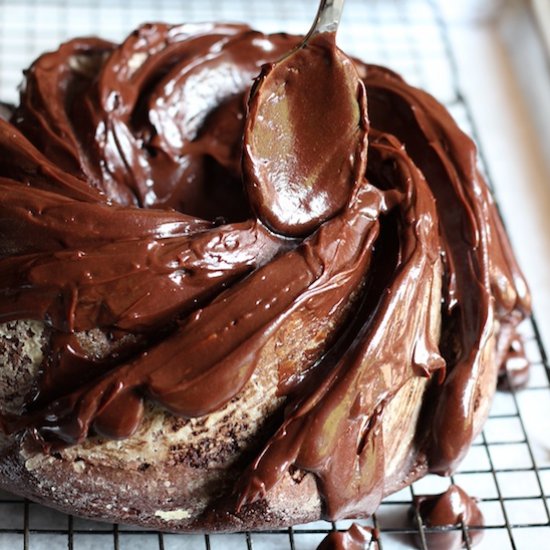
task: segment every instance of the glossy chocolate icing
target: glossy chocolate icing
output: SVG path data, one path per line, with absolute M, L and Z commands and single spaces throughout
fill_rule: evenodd
M 319 33 L 278 62 L 264 66 L 252 89 L 244 135 L 243 152 L 243 175 L 251 202 L 258 217 L 276 232 L 291 236 L 299 236 L 310 232 L 343 209 L 348 201 L 355 183 L 362 178 L 365 171 L 368 127 L 365 88 L 351 60 L 335 47 L 335 33 Z
M 527 384 L 529 380 L 530 368 L 530 363 L 526 356 L 523 339 L 520 334 L 514 334 L 511 339 L 502 359 L 498 380 L 498 388 L 501 390 L 514 390 L 524 388 Z
M 470 497 L 458 485 L 451 485 L 448 490 L 441 494 L 416 496 L 414 502 L 414 519 L 418 513 L 424 526 L 429 529 L 424 532 L 429 548 L 435 550 L 457 550 L 465 546 L 464 537 L 462 529 L 444 529 L 437 531 L 430 529 L 440 527 L 467 527 L 471 546 L 479 543 L 483 535 L 483 530 L 470 529 L 470 527 L 483 527 L 484 523 L 483 515 L 478 506 L 476 500 Z
M 237 492 L 239 508 L 262 497 L 292 467 L 314 473 L 323 499 L 325 517 L 363 516 L 375 510 L 382 495 L 386 456 L 381 424 L 388 402 L 414 377 L 432 378 L 416 440 L 432 471 L 448 474 L 461 461 L 475 434 L 471 419 L 480 399 L 471 380 L 479 378 L 483 350 L 496 339 L 508 338 L 499 326 L 515 326 L 529 309 L 529 296 L 485 182 L 476 168 L 476 148 L 435 100 L 385 68 L 354 62 L 367 91 L 371 124 L 366 174 L 356 174 L 349 188 L 323 216 L 313 217 L 305 236 L 278 234 L 265 227 L 261 201 L 248 198 L 241 162 L 248 92 L 262 65 L 280 58 L 298 44 L 299 38 L 281 34 L 267 36 L 240 25 L 177 25 L 144 25 L 119 45 L 95 39 L 77 39 L 38 59 L 28 71 L 20 102 L 9 122 L 0 121 L 0 320 L 40 319 L 52 328 L 52 346 L 37 388 L 18 415 L 2 415 L 5 432 L 30 431 L 46 451 L 80 442 L 94 433 L 110 438 L 128 437 L 140 425 L 144 399 L 151 399 L 177 415 L 194 418 L 216 410 L 236 396 L 253 374 L 259 352 L 291 314 L 307 314 L 309 319 L 335 318 L 338 325 L 300 373 L 285 374 L 278 391 L 288 399 L 281 424 L 243 476 Z M 74 333 L 98 327 L 122 345 L 103 361 L 85 354 Z M 301 140 L 292 152 L 298 160 L 312 158 L 308 140 Z M 348 109 L 343 101 L 332 108 Z
M 337 531 L 333 531 L 324 538 L 317 550 L 378 550 L 379 547 L 373 529 L 360 526 L 354 523 L 348 530 L 343 532 Z

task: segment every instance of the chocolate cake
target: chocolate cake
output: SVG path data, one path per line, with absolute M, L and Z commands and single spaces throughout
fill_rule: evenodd
M 92 38 L 75 39 L 38 58 L 26 73 L 19 104 L 0 121 L 0 385 L 1 420 L 0 487 L 80 516 L 174 531 L 227 531 L 285 526 L 322 518 L 364 517 L 374 512 L 382 498 L 428 473 L 453 473 L 486 420 L 501 364 L 521 320 L 529 311 L 529 295 L 485 181 L 476 166 L 476 148 L 434 97 L 409 85 L 391 70 L 354 60 L 368 110 L 366 164 L 334 211 L 290 234 L 263 222 L 262 204 L 250 192 L 242 162 L 249 90 L 264 64 L 278 60 L 301 40 L 285 34 L 266 35 L 241 25 L 193 24 L 174 26 L 148 23 L 119 44 Z M 289 154 L 298 159 L 317 152 L 317 136 L 297 142 Z M 322 162 L 342 163 L 339 147 Z M 308 116 L 297 107 L 288 118 Z

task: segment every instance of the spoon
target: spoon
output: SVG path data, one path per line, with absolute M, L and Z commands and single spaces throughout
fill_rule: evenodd
M 317 33 L 323 33 L 325 32 L 336 33 L 338 28 L 343 10 L 345 0 L 321 0 L 319 6 L 315 19 L 311 28 L 307 35 L 305 37 L 301 45 L 305 45 L 311 36 Z
M 302 42 L 288 54 L 275 63 L 264 65 L 251 90 L 248 114 L 244 132 L 243 173 L 250 202 L 258 218 L 274 232 L 291 237 L 300 237 L 311 233 L 322 223 L 335 215 L 345 207 L 356 184 L 365 174 L 368 127 L 365 88 L 352 62 L 335 44 L 335 36 L 345 0 L 321 0 L 314 24 Z

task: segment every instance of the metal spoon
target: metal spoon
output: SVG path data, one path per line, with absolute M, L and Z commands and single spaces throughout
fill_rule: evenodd
M 343 10 L 345 0 L 321 0 L 315 19 L 311 28 L 307 35 L 306 35 L 302 44 L 303 45 L 314 35 L 318 33 L 336 33 L 338 29 L 339 24 Z
M 352 62 L 335 44 L 335 36 L 345 0 L 321 0 L 314 24 L 303 41 L 281 60 L 264 66 L 252 89 L 244 135 L 243 164 L 243 175 L 250 202 L 258 218 L 273 231 L 292 237 L 307 235 L 345 207 L 357 182 L 365 173 L 368 128 L 365 89 Z

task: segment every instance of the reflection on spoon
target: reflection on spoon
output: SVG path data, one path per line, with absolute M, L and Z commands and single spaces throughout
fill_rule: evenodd
M 302 236 L 312 232 L 321 223 L 338 213 L 346 204 L 357 181 L 363 176 L 366 164 L 367 136 L 368 127 L 365 89 L 352 62 L 335 44 L 336 23 L 333 19 L 336 2 L 324 1 L 321 5 L 314 26 L 300 46 L 278 62 L 265 65 L 252 90 L 244 136 L 243 172 L 250 201 L 258 217 L 275 232 L 290 236 Z M 328 15 L 322 8 L 331 10 Z

